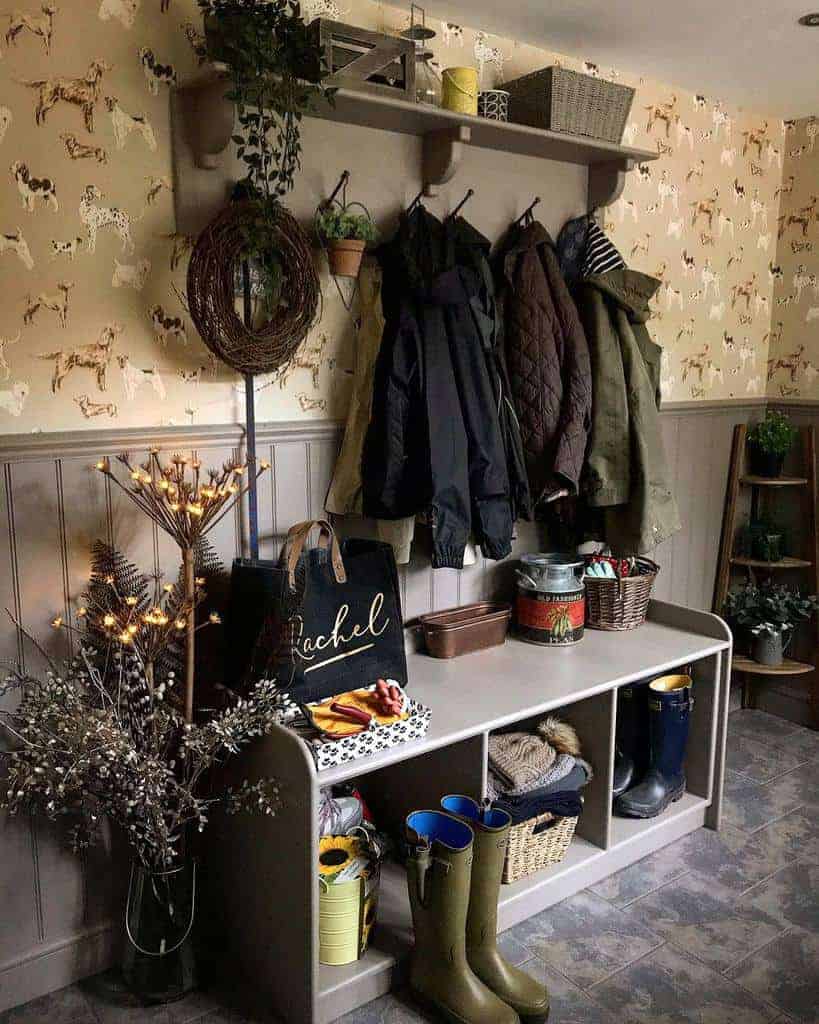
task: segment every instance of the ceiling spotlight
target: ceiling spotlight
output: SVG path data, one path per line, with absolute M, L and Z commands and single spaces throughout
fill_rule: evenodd
M 814 13 L 809 13 L 799 18 L 798 22 L 801 26 L 810 27 L 815 27 L 819 28 L 819 12 L 812 12 Z

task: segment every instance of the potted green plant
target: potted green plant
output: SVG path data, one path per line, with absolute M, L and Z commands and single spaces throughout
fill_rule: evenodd
M 326 69 L 318 40 L 303 21 L 299 3 L 294 0 L 198 0 L 203 15 L 209 58 L 227 63 L 230 85 L 225 97 L 235 103 L 237 131 L 232 137 L 237 156 L 247 170 L 236 194 L 244 202 L 241 223 L 243 239 L 243 258 L 249 261 L 261 295 L 263 310 L 270 316 L 281 300 L 285 272 L 278 253 L 278 214 L 281 198 L 293 188 L 295 174 L 301 167 L 301 123 L 304 114 L 320 99 L 332 101 L 335 91 L 320 84 Z
M 798 430 L 790 422 L 787 416 L 776 410 L 768 410 L 764 419 L 752 426 L 747 437 L 751 471 L 756 475 L 773 478 L 781 475 L 786 455 L 792 447 L 798 435 Z
M 789 554 L 789 531 L 774 518 L 766 515 L 760 515 L 741 529 L 737 537 L 736 549 L 738 554 L 769 562 L 778 562 Z
M 819 607 L 819 599 L 814 595 L 804 596 L 799 590 L 768 581 L 760 586 L 752 583 L 729 593 L 725 608 L 726 615 L 732 622 L 746 631 L 751 640 L 750 653 L 752 658 L 762 664 L 775 666 L 781 664 L 786 650 L 793 638 L 794 631 L 799 622 L 806 621 Z
M 365 207 L 359 203 L 344 204 L 333 203 L 319 207 L 316 214 L 316 231 L 320 242 L 327 253 L 331 273 L 337 276 L 354 278 L 358 276 L 366 244 L 376 241 L 377 229 Z M 355 213 L 352 208 L 358 206 L 363 212 Z

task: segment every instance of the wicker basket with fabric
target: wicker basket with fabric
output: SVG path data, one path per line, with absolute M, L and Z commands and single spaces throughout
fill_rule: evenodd
M 549 67 L 521 77 L 502 86 L 510 92 L 510 121 L 562 133 L 585 136 L 620 145 L 633 100 L 635 89 L 559 67 Z
M 510 883 L 549 866 L 562 861 L 572 840 L 578 820 L 578 817 L 558 817 L 550 813 L 546 813 L 511 827 L 502 876 L 502 883 Z
M 636 574 L 620 579 L 598 578 L 586 576 L 584 580 L 586 591 L 586 625 L 590 628 L 614 631 L 628 630 L 640 626 L 645 620 L 653 586 L 661 567 L 645 557 L 637 560 Z

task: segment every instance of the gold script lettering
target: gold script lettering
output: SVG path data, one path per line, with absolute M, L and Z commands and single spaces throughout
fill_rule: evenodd
M 379 638 L 385 632 L 391 621 L 388 616 L 379 622 L 383 610 L 384 594 L 379 592 L 375 596 L 370 606 L 366 624 L 354 623 L 347 633 L 343 629 L 351 611 L 347 603 L 339 607 L 332 630 L 327 635 L 321 634 L 311 637 L 303 636 L 304 624 L 300 616 L 298 618 L 296 645 L 297 654 L 303 661 L 313 661 L 317 656 L 331 647 L 336 650 L 342 646 L 365 637 Z

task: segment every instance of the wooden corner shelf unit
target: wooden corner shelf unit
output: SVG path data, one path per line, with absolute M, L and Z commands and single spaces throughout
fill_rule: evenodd
M 814 593 L 819 593 L 819 545 L 817 509 L 817 476 L 815 430 L 811 426 L 801 428 L 802 475 L 765 477 L 743 472 L 747 439 L 747 425 L 738 423 L 734 430 L 714 591 L 713 608 L 715 613 L 722 614 L 731 581 L 732 569 L 744 570 L 749 578 L 784 574 L 786 580 L 791 572 L 810 570 L 810 585 Z M 799 521 L 803 557 L 788 556 L 771 562 L 756 558 L 734 554 L 740 497 L 740 489 L 744 486 L 751 490 L 750 519 L 756 519 L 765 498 L 775 495 L 782 501 L 786 497 L 777 493 L 783 489 L 795 489 L 794 494 L 802 499 L 803 513 Z M 786 657 L 780 666 L 762 665 L 743 655 L 734 655 L 733 670 L 742 677 L 742 707 L 753 707 L 755 699 L 750 677 L 764 677 L 813 676 L 807 682 L 813 717 L 819 727 L 819 669 L 816 664 L 819 647 L 819 622 L 816 622 L 812 657 L 803 661 Z
M 255 990 L 254 998 L 290 1024 L 325 1024 L 390 990 L 413 939 L 404 869 L 388 861 L 382 871 L 377 922 L 372 943 L 362 959 L 340 967 L 318 963 L 318 800 L 323 787 L 354 779 L 380 827 L 399 833 L 406 813 L 414 809 L 436 807 L 447 792 L 465 793 L 479 799 L 486 795 L 489 732 L 508 726 L 532 727 L 545 712 L 555 711 L 574 726 L 596 774 L 584 792 L 585 808 L 564 861 L 500 889 L 499 926 L 504 930 L 702 826 L 719 828 L 728 711 L 731 635 L 724 622 L 714 615 L 653 601 L 645 625 L 625 633 L 589 630 L 580 645 L 552 650 L 510 639 L 504 645 L 451 660 L 438 660 L 421 653 L 408 654 L 409 692 L 432 710 L 430 729 L 424 738 L 318 773 L 304 743 L 290 730 L 279 728 L 250 748 L 240 765 L 243 779 L 274 777 L 279 780 L 283 805 L 275 818 L 243 815 L 212 823 L 208 864 L 212 893 L 229 895 L 220 909 L 232 972 L 242 971 L 245 990 Z M 618 687 L 691 667 L 696 694 L 686 760 L 687 793 L 656 819 L 636 820 L 613 817 L 611 796 Z

